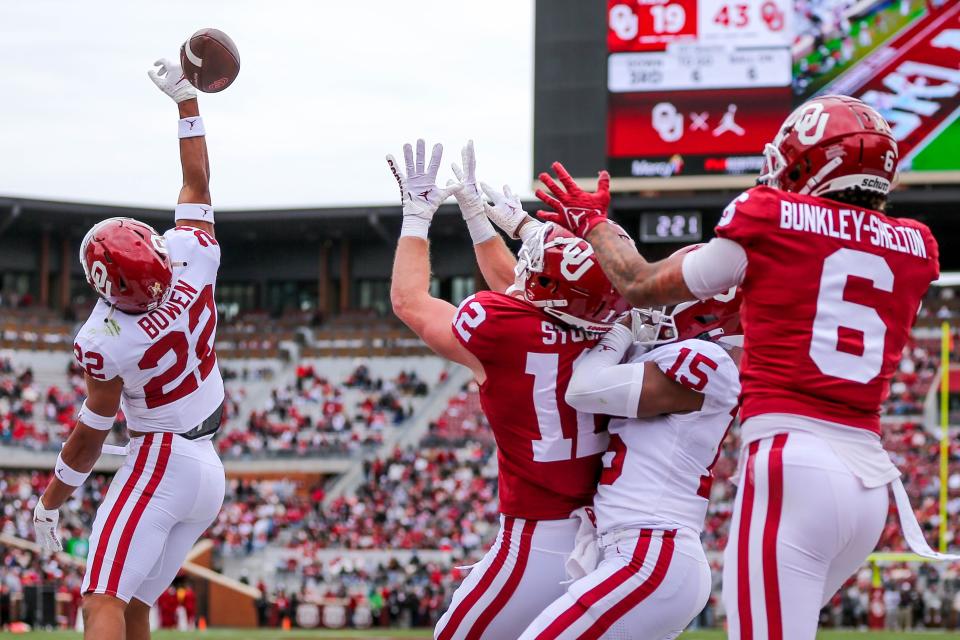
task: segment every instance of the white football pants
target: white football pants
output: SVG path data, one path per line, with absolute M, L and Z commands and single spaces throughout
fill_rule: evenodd
M 815 640 L 820 609 L 863 563 L 876 546 L 888 513 L 888 486 L 868 489 L 843 463 L 824 440 L 805 433 L 791 431 L 750 443 L 741 453 L 741 466 L 736 501 L 724 558 L 723 595 L 731 640 Z
M 573 549 L 580 522 L 579 518 L 533 521 L 501 515 L 501 528 L 493 545 L 480 562 L 476 564 L 455 592 L 450 606 L 435 627 L 434 638 L 440 640 L 516 639 L 538 614 L 565 591 L 565 562 Z
M 710 569 L 698 535 L 690 529 L 658 530 L 639 529 L 617 532 L 614 543 L 603 547 L 603 559 L 594 571 L 570 585 L 566 593 L 542 612 L 521 637 L 522 640 L 585 639 L 609 638 L 619 640 L 666 640 L 676 638 L 705 605 L 709 597 L 711 585 Z
M 98 508 L 90 541 L 82 592 L 111 595 L 127 602 L 133 597 L 151 606 L 175 578 L 191 548 L 216 517 L 224 500 L 225 484 L 224 470 L 211 440 L 191 441 L 170 433 L 151 433 L 131 439 L 130 450 L 124 464 L 114 477 L 104 500 Z

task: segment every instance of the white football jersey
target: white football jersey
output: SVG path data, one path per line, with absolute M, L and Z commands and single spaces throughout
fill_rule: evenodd
M 108 304 L 101 299 L 79 332 L 74 345 L 75 358 L 88 374 L 98 379 L 108 380 L 120 376 L 123 380 L 121 407 L 129 428 L 137 431 L 184 433 L 196 427 L 219 407 L 224 398 L 224 388 L 214 349 L 217 320 L 214 292 L 221 253 L 217 242 L 204 231 L 190 227 L 177 227 L 164 234 L 173 269 L 172 291 L 164 303 L 152 311 L 142 314 L 127 314 L 118 310 L 111 312 Z
M 627 528 L 675 528 L 681 526 L 701 532 L 709 501 L 712 472 L 722 442 L 737 410 L 740 390 L 739 372 L 734 362 L 724 349 L 715 343 L 699 340 L 686 340 L 643 352 L 629 353 L 624 363 L 642 367 L 647 362 L 653 362 L 670 378 L 706 396 L 701 411 L 662 415 L 649 418 L 612 418 L 609 425 L 610 443 L 604 458 L 604 468 L 594 502 L 598 531 L 602 533 Z

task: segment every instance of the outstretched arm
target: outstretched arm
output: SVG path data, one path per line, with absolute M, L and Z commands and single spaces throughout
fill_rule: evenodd
M 486 375 L 479 360 L 463 347 L 453 335 L 452 322 L 457 308 L 448 302 L 434 298 L 429 294 L 430 274 L 429 247 L 427 237 L 432 218 L 442 201 L 462 187 L 455 185 L 442 190 L 436 186 L 436 177 L 442 155 L 442 145 L 435 145 L 429 165 L 425 165 L 425 143 L 422 139 L 417 141 L 416 160 L 410 144 L 404 146 L 406 173 L 392 156 L 387 156 L 388 165 L 400 188 L 403 210 L 403 220 L 393 268 L 391 283 L 391 302 L 395 314 L 437 354 L 469 367 L 481 382 Z
M 210 173 L 210 167 L 205 135 L 181 138 L 179 142 L 183 182 L 178 199 L 178 204 L 212 205 L 209 187 Z M 181 119 L 200 118 L 198 100 L 194 98 L 178 103 L 179 114 Z M 176 220 L 177 225 L 192 226 L 203 230 L 212 236 L 214 235 L 214 223 L 191 219 Z
M 452 324 L 457 309 L 449 302 L 432 297 L 429 293 L 430 259 L 428 241 L 417 237 L 401 237 L 398 243 L 393 269 L 391 287 L 391 302 L 394 313 L 436 353 L 441 356 L 470 368 L 481 383 L 486 378 L 481 362 L 454 337 Z
M 645 307 L 683 302 L 694 298 L 684 279 L 682 265 L 684 254 L 674 255 L 667 259 L 652 263 L 645 260 L 632 243 L 624 242 L 622 236 L 611 224 L 596 225 L 585 237 L 593 247 L 602 269 L 616 289 L 635 307 Z
M 485 202 L 480 194 L 476 178 L 476 160 L 473 141 L 471 139 L 461 151 L 462 166 L 455 163 L 451 165 L 458 182 L 448 181 L 448 187 L 458 183 L 461 188 L 455 195 L 472 240 L 478 265 L 485 281 L 491 289 L 503 293 L 513 282 L 516 259 L 501 237 L 497 233 L 485 214 Z
M 205 136 L 205 127 L 199 111 L 196 90 L 189 82 L 178 64 L 161 58 L 148 73 L 157 87 L 177 103 L 180 118 L 179 127 L 179 144 L 183 181 L 175 214 L 176 226 L 191 226 L 202 230 L 214 237 L 213 211 L 209 187 L 210 169 Z

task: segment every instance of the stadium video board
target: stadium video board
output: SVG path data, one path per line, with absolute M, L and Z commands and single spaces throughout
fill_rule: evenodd
M 905 182 L 960 180 L 960 161 L 960 2 L 953 0 L 607 0 L 607 152 L 609 169 L 614 177 L 657 179 L 657 185 L 669 188 L 670 182 L 708 183 L 711 176 L 756 176 L 761 166 L 763 145 L 773 139 L 779 125 L 796 105 L 813 96 L 834 93 L 856 96 L 875 107 L 890 122 L 900 147 Z

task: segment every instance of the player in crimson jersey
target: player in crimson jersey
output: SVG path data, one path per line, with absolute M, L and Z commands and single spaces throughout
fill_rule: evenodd
M 741 349 L 697 337 L 716 336 L 721 342 L 738 339 L 740 298 L 733 292 L 701 302 L 683 303 L 671 311 L 635 310 L 632 330 L 618 323 L 578 364 L 565 397 L 577 410 L 610 415 L 610 442 L 594 505 L 601 557 L 598 567 L 587 561 L 581 568 L 585 575 L 569 586 L 567 592 L 541 613 L 520 638 L 527 640 L 612 638 L 645 640 L 676 637 L 705 606 L 711 590 L 711 573 L 700 539 L 712 486 L 712 469 L 736 411 L 740 389 L 737 363 Z
M 538 192 L 555 210 L 545 214 L 590 240 L 610 281 L 636 306 L 708 297 L 736 285 L 742 286 L 745 351 L 742 368 L 744 444 L 733 523 L 725 554 L 724 596 L 732 638 L 813 639 L 820 609 L 874 548 L 888 513 L 888 484 L 892 486 L 908 544 L 918 553 L 935 558 L 920 533 L 896 469 L 881 445 L 879 417 L 881 404 L 926 290 L 939 273 L 937 244 L 926 225 L 884 214 L 888 193 L 896 179 L 898 149 L 887 122 L 869 106 L 849 97 L 827 96 L 808 101 L 787 118 L 775 140 L 766 149 L 767 166 L 760 185 L 738 196 L 726 209 L 716 228 L 717 237 L 702 249 L 652 264 L 614 239 L 605 223 L 609 194 L 605 178 L 596 194 L 580 191 L 559 164 L 554 167 L 567 190 L 542 176 L 554 196 Z
M 528 217 L 507 189 L 502 196 L 486 188 L 495 205 L 485 205 L 475 182 L 472 144 L 464 150 L 464 168 L 454 168 L 461 182 L 440 190 L 435 183 L 443 147 L 437 144 L 426 168 L 424 142 L 419 140 L 415 157 L 411 145 L 404 146 L 406 171 L 390 156 L 387 161 L 400 186 L 404 217 L 393 270 L 391 295 L 394 312 L 436 353 L 470 368 L 480 383 L 481 402 L 498 444 L 501 529 L 492 547 L 462 583 L 434 632 L 437 639 L 517 638 L 539 611 L 564 592 L 565 565 L 581 521 L 572 514 L 591 503 L 608 435 L 592 415 L 577 412 L 563 400 L 575 361 L 597 342 L 597 332 L 608 330 L 627 307 L 596 264 L 590 245 L 554 224 L 544 224 Z M 488 283 L 499 291 L 482 291 L 464 300 L 459 308 L 429 295 L 430 265 L 427 238 L 430 220 L 444 199 L 455 192 L 473 240 L 478 261 Z M 524 240 L 518 263 L 487 219 L 485 211 L 512 236 Z
M 209 191 L 209 166 L 203 128 L 195 92 L 177 65 L 161 59 L 150 75 L 159 88 L 178 103 L 183 184 L 174 216 L 177 227 L 160 236 L 151 226 L 128 218 L 111 218 L 94 225 L 81 243 L 80 258 L 87 280 L 100 299 L 75 339 L 74 353 L 85 374 L 87 398 L 56 464 L 54 477 L 36 504 L 34 521 L 39 545 L 58 552 L 62 547 L 57 528 L 59 507 L 89 475 L 112 428 L 118 409 L 122 406 L 130 439 L 125 460 L 97 511 L 90 542 L 83 588 L 84 637 L 93 640 L 143 640 L 150 637 L 149 609 L 175 577 L 191 547 L 215 518 L 224 497 L 224 471 L 211 440 L 220 423 L 225 391 L 213 349 L 217 320 L 213 294 L 220 260 Z

